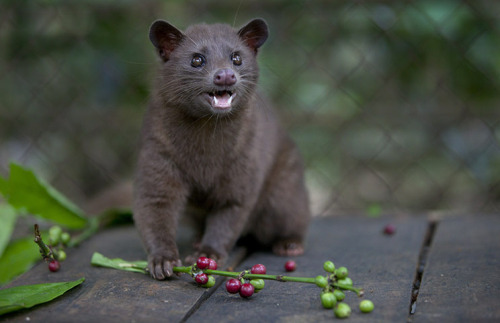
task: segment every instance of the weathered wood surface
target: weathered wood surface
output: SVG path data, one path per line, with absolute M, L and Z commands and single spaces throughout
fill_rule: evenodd
M 204 290 L 193 285 L 187 277 L 172 280 L 167 283 L 153 280 L 146 275 L 103 268 L 91 267 L 90 262 L 93 252 L 97 251 L 111 258 L 117 257 L 129 260 L 144 260 L 146 256 L 134 227 L 129 226 L 110 229 L 100 233 L 77 249 L 68 251 L 68 258 L 62 263 L 61 270 L 56 273 L 48 272 L 46 264 L 42 263 L 15 281 L 12 285 L 20 285 L 75 280 L 81 277 L 85 277 L 85 282 L 61 297 L 49 303 L 38 306 L 32 310 L 24 310 L 11 316 L 7 315 L 7 321 L 25 321 L 28 317 L 31 322 L 133 322 L 165 322 L 165 318 L 174 321 L 180 321 L 204 293 Z
M 424 275 L 415 315 L 409 316 L 412 288 L 420 252 L 425 239 L 429 221 L 425 216 L 384 217 L 375 219 L 359 216 L 315 219 L 310 231 L 305 254 L 296 258 L 297 270 L 289 275 L 312 277 L 323 273 L 322 265 L 325 260 L 333 260 L 337 266 L 347 266 L 355 285 L 365 287 L 365 297 L 375 302 L 375 310 L 369 314 L 361 314 L 358 308 L 359 299 L 349 292 L 346 301 L 354 310 L 348 322 L 428 322 L 500 320 L 497 304 L 499 299 L 499 217 L 467 217 L 447 218 L 440 223 L 436 232 Z M 0 317 L 1 322 L 41 322 L 47 320 L 51 322 L 197 322 L 201 321 L 232 322 L 294 322 L 329 321 L 334 319 L 333 311 L 322 309 L 319 299 L 320 289 L 311 284 L 285 283 L 266 281 L 265 289 L 247 300 L 228 294 L 223 286 L 206 290 L 196 286 L 187 275 L 164 282 L 155 281 L 145 275 L 90 266 L 90 257 L 95 250 L 109 257 L 117 257 L 129 260 L 145 259 L 145 254 L 133 226 L 123 226 L 101 232 L 78 248 L 70 251 L 59 273 L 50 273 L 45 264 L 40 264 L 8 286 L 75 280 L 83 276 L 87 279 L 83 284 L 50 303 Z M 283 266 L 286 259 L 259 251 L 243 259 L 240 252 L 233 255 L 232 260 L 238 270 L 246 269 L 257 263 L 265 264 L 269 273 L 284 274 Z M 385 224 L 390 222 L 396 224 L 397 232 L 392 237 L 381 233 Z M 471 310 L 462 308 L 470 303 L 479 308 Z
M 413 322 L 500 322 L 500 215 L 492 216 L 467 216 L 444 218 L 438 225 L 430 251 L 423 277 L 415 315 Z
M 348 293 L 345 302 L 351 306 L 353 312 L 348 322 L 405 322 L 408 317 L 412 285 L 419 252 L 427 226 L 426 218 L 384 219 L 372 219 L 364 217 L 326 218 L 315 221 L 310 231 L 306 254 L 296 258 L 297 269 L 292 276 L 314 277 L 325 274 L 322 267 L 325 260 L 332 260 L 337 267 L 344 266 L 349 269 L 349 275 L 357 286 L 362 286 L 365 290 L 364 298 L 373 300 L 377 309 L 369 314 L 362 314 L 358 307 L 360 299 L 352 293 Z M 284 283 L 269 281 L 261 292 L 248 300 L 241 300 L 239 296 L 230 295 L 222 289 L 217 290 L 187 322 L 199 322 L 204 318 L 210 321 L 227 322 L 237 322 L 241 320 L 251 322 L 321 322 L 335 320 L 333 311 L 323 309 L 319 297 L 321 288 L 308 284 Z M 270 254 L 256 253 L 245 260 L 239 270 L 248 268 L 257 263 L 265 264 L 269 273 L 286 274 L 283 268 L 286 259 L 276 257 Z M 395 222 L 398 232 L 392 236 L 386 236 L 381 233 L 387 221 Z

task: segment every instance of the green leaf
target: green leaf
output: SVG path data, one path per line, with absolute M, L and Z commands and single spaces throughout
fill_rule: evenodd
M 17 214 L 14 208 L 9 205 L 5 204 L 0 204 L 0 224 L 1 222 L 0 229 L 0 257 L 1 257 L 9 241 L 17 219 Z
M 39 284 L 20 286 L 0 290 L 0 315 L 22 309 L 32 307 L 36 305 L 50 301 L 60 296 L 74 287 L 81 284 L 86 279 L 83 277 L 75 281 L 54 283 Z
M 0 177 L 0 192 L 4 192 L 6 190 L 7 186 L 7 182 L 4 178 Z
M 33 241 L 33 237 L 29 237 L 25 238 L 19 239 L 8 244 L 0 260 L 0 285 L 2 285 L 28 270 L 35 262 L 41 259 L 38 246 Z
M 0 183 L 0 191 L 11 205 L 17 209 L 22 210 L 54 222 L 71 229 L 81 229 L 87 225 L 87 220 L 84 215 L 83 211 L 57 191 L 51 186 L 35 176 L 32 171 L 26 169 L 16 164 L 12 163 L 10 166 L 10 176 L 8 180 L 3 179 Z
M 147 273 L 146 269 L 147 265 L 147 261 L 126 261 L 122 259 L 118 258 L 110 259 L 95 251 L 91 260 L 91 264 L 95 266 L 107 267 L 126 271 L 142 273 Z

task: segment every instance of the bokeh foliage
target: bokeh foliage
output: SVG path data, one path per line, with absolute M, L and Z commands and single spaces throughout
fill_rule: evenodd
M 394 212 L 438 210 L 498 212 L 500 199 L 500 21 L 500 3 L 489 1 L 308 1 L 304 0 L 240 1 L 116 1 L 9 0 L 0 3 L 0 146 L 0 168 L 6 174 L 8 163 L 13 160 L 29 166 L 74 200 L 82 203 L 99 190 L 132 176 L 141 119 L 158 62 L 146 35 L 152 21 L 159 18 L 168 20 L 181 29 L 198 22 L 225 22 L 238 27 L 255 16 L 268 20 L 271 36 L 260 53 L 262 93 L 273 101 L 285 124 L 303 152 L 308 167 L 307 176 L 315 213 L 328 213 L 379 210 Z

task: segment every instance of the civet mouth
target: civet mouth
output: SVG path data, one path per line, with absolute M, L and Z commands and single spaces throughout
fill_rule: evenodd
M 211 103 L 212 107 L 218 109 L 227 109 L 231 108 L 232 101 L 235 96 L 235 95 L 232 91 L 228 91 L 225 90 L 221 91 L 216 91 L 209 93 L 208 93 Z

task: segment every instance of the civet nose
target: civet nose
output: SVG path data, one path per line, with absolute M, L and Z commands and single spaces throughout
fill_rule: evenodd
M 231 69 L 220 69 L 215 73 L 213 83 L 219 86 L 230 86 L 235 84 L 236 82 L 236 76 L 233 70 Z

